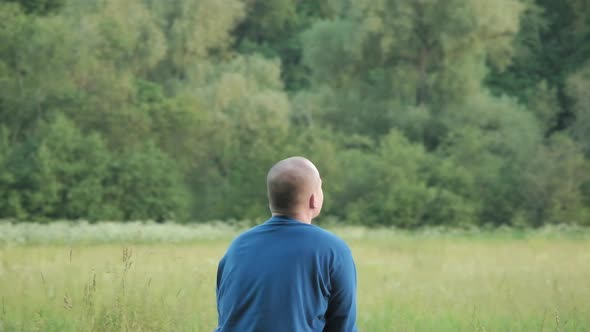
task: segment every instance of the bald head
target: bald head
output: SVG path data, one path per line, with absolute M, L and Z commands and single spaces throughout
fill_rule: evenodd
M 321 181 L 319 172 L 312 162 L 305 158 L 301 157 L 292 157 L 280 161 L 273 166 L 269 171 L 267 177 L 267 186 L 270 208 L 273 213 L 292 213 L 298 210 L 316 209 L 317 210 L 313 217 L 317 216 L 323 200 L 323 193 L 321 193 Z

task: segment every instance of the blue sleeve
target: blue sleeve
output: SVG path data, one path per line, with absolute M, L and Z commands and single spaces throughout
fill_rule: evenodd
M 223 272 L 223 269 L 225 261 L 225 255 L 220 261 L 218 265 L 216 280 L 216 297 L 217 307 L 218 319 L 218 323 L 221 323 L 221 319 L 222 321 L 220 306 L 221 308 L 220 301 L 220 285 Z
M 342 252 L 333 269 L 330 277 L 331 285 L 331 293 L 326 314 L 326 324 L 324 328 L 324 332 L 356 332 L 356 289 L 357 285 L 356 276 L 356 267 L 350 250 L 346 247 Z

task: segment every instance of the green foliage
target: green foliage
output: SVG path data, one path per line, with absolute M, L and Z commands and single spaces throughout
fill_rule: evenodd
M 282 67 L 281 75 L 285 83 L 286 89 L 290 91 L 299 91 L 309 86 L 309 69 L 302 61 L 303 48 L 301 37 L 303 32 L 319 19 L 332 17 L 334 15 L 332 6 L 329 1 L 312 1 L 278 0 L 274 1 L 254 0 L 245 0 L 247 14 L 239 25 L 235 28 L 236 42 L 236 50 L 244 54 L 252 54 L 257 53 L 269 58 L 280 58 Z
M 157 25 L 157 18 L 143 4 L 140 0 L 122 1 L 109 0 L 101 2 L 98 12 L 87 17 L 89 25 L 95 29 L 95 34 L 94 46 L 97 58 L 107 60 L 110 66 L 114 66 L 115 71 L 130 71 L 136 74 L 144 74 L 165 58 L 167 47 L 164 34 Z
M 550 88 L 546 82 L 540 82 L 532 93 L 529 99 L 528 104 L 529 109 L 535 114 L 541 125 L 541 128 L 547 135 L 558 128 L 559 122 L 559 113 L 561 110 L 558 94 L 556 88 Z
M 101 217 L 101 207 L 103 193 L 102 182 L 106 175 L 109 154 L 102 140 L 97 134 L 84 135 L 65 117 L 58 115 L 54 121 L 42 124 L 36 136 L 12 150 L 6 166 L 14 178 L 8 190 L 13 194 L 9 205 L 2 210 L 4 217 L 33 218 L 65 218 L 69 219 L 88 218 L 92 219 Z
M 390 224 L 403 227 L 411 227 L 420 226 L 424 211 L 423 210 L 429 199 L 429 192 L 424 180 L 425 176 L 421 173 L 426 156 L 423 149 L 420 145 L 413 145 L 397 132 L 393 131 L 382 140 L 376 155 L 370 161 L 363 165 L 364 171 L 369 176 L 364 178 L 355 180 L 358 190 L 356 197 L 349 206 L 347 213 L 353 221 L 364 222 L 371 224 Z M 360 193 L 364 193 L 361 197 Z
M 460 98 L 478 87 L 482 72 L 482 56 L 499 66 L 504 66 L 509 60 L 512 50 L 511 43 L 513 35 L 517 32 L 519 14 L 522 9 L 518 2 L 512 1 L 492 2 L 435 1 L 411 2 L 382 0 L 384 1 L 353 1 L 340 12 L 340 19 L 316 23 L 306 37 L 305 60 L 314 72 L 317 81 L 338 87 L 361 83 L 382 93 L 386 91 L 404 103 L 414 105 L 451 102 Z M 511 9 L 500 21 L 494 14 L 502 7 Z
M 266 171 L 279 159 L 288 156 L 285 152 L 289 143 L 289 123 L 290 103 L 287 95 L 283 91 L 279 65 L 257 56 L 239 57 L 223 65 L 209 64 L 204 66 L 191 78 L 198 86 L 195 92 L 204 103 L 203 107 L 210 110 L 212 115 L 207 126 L 201 126 L 208 132 L 203 138 L 203 149 L 208 152 L 198 162 L 199 174 L 193 174 L 194 188 L 198 191 L 194 208 L 199 219 L 261 217 L 267 214 L 265 184 Z
M 391 128 L 396 127 L 405 132 L 415 130 L 414 109 L 425 110 L 435 113 L 439 113 L 454 105 L 464 103 L 467 97 L 480 92 L 482 80 L 486 71 L 486 60 L 498 67 L 504 67 L 509 61 L 513 50 L 511 41 L 518 30 L 519 14 L 523 8 L 519 2 L 511 1 L 493 2 L 435 1 L 409 2 L 408 1 L 355 1 L 341 7 L 337 19 L 318 21 L 304 35 L 304 63 L 312 69 L 312 79 L 320 104 L 320 119 L 343 131 L 360 133 L 371 136 L 387 134 Z M 442 138 L 438 130 L 438 120 L 420 119 L 424 135 L 420 137 L 429 149 L 436 146 Z M 512 8 L 500 21 L 495 13 L 503 8 Z
M 65 4 L 65 0 L 5 0 L 8 2 L 12 2 L 17 3 L 28 13 L 42 15 L 48 14 L 58 10 Z
M 23 215 L 24 213 L 21 208 L 19 202 L 19 193 L 11 188 L 14 186 L 15 180 L 14 174 L 9 169 L 12 148 L 9 143 L 9 135 L 8 130 L 4 127 L 0 125 L 0 211 L 2 211 L 4 215 L 8 214 L 11 215 Z
M 450 158 L 468 178 L 460 183 L 468 185 L 468 188 L 461 188 L 460 192 L 469 197 L 478 214 L 478 220 L 482 223 L 503 224 L 510 223 L 522 198 L 521 187 L 523 166 L 531 159 L 536 148 L 540 144 L 541 136 L 537 123 L 532 115 L 510 99 L 497 99 L 486 95 L 482 95 L 471 99 L 465 107 L 450 114 L 447 120 L 450 126 L 455 123 L 463 123 L 461 127 L 454 126 L 449 129 L 449 133 L 440 150 L 441 154 Z
M 507 94 L 515 96 L 526 103 L 539 103 L 529 99 L 538 97 L 535 91 L 539 84 L 547 84 L 547 88 L 556 92 L 559 108 L 552 113 L 558 114 L 558 124 L 552 130 L 560 130 L 569 129 L 573 112 L 571 102 L 567 96 L 566 82 L 569 76 L 583 67 L 590 57 L 590 33 L 589 8 L 587 0 L 571 0 L 563 1 L 541 0 L 526 0 L 527 8 L 522 18 L 519 34 L 515 40 L 517 51 L 511 65 L 504 71 L 492 70 L 486 81 L 488 86 L 497 94 Z
M 85 135 L 69 120 L 62 115 L 58 115 L 51 123 L 42 123 L 35 137 L 6 153 L 7 149 L 2 149 L 3 155 L 9 157 L 1 159 L 4 172 L 0 179 L 8 191 L 1 193 L 6 199 L 0 210 L 3 217 L 54 219 L 120 219 L 129 220 L 144 219 L 167 220 L 172 219 L 181 220 L 186 209 L 186 193 L 181 180 L 182 176 L 174 163 L 153 144 L 149 144 L 142 150 L 135 150 L 113 158 L 100 136 L 96 133 Z
M 586 0 L 476 0 L 331 0 L 327 1 L 197 0 L 99 0 L 77 1 L 47 0 L 13 0 L 0 3 L 0 216 L 23 219 L 149 219 L 158 220 L 263 219 L 268 214 L 264 180 L 267 169 L 279 159 L 294 155 L 309 156 L 318 166 L 324 178 L 326 198 L 323 214 L 358 223 L 414 228 L 429 225 L 534 225 L 590 222 L 590 181 L 587 177 L 590 154 L 589 6 Z
M 505 93 L 518 97 L 520 100 L 525 102 L 531 98 L 529 94 L 543 79 L 551 81 L 550 86 L 553 86 L 554 79 L 540 73 L 541 70 L 546 70 L 543 63 L 545 54 L 544 45 L 545 42 L 544 35 L 549 29 L 549 21 L 544 8 L 537 0 L 527 0 L 523 1 L 525 8 L 521 16 L 519 32 L 513 40 L 514 56 L 511 62 L 507 68 L 491 68 L 489 75 L 486 78 L 486 84 L 495 94 L 499 95 Z
M 238 0 L 219 1 L 213 0 L 174 0 L 170 1 L 148 0 L 143 0 L 148 10 L 155 16 L 155 20 L 164 36 L 167 43 L 165 58 L 160 62 L 157 68 L 150 76 L 162 82 L 170 80 L 185 78 L 188 70 L 190 70 L 201 61 L 210 56 L 223 55 L 233 40 L 231 31 L 244 16 L 244 4 Z
M 393 130 L 381 140 L 380 145 L 374 154 L 353 149 L 341 156 L 340 164 L 345 172 L 340 180 L 346 184 L 340 188 L 341 192 L 336 197 L 338 206 L 348 206 L 343 215 L 357 223 L 373 225 L 391 225 L 401 227 L 415 227 L 427 225 L 464 225 L 472 222 L 473 211 L 459 195 L 452 192 L 453 188 L 442 186 L 445 177 L 448 179 L 457 177 L 449 167 L 435 167 L 435 161 L 429 156 L 421 145 L 409 142 L 404 136 L 397 131 Z
M 572 133 L 574 137 L 580 144 L 584 150 L 587 156 L 590 156 L 590 83 L 590 64 L 588 64 L 579 71 L 570 77 L 567 82 L 567 93 L 573 101 L 573 111 L 575 120 L 571 127 Z
M 566 136 L 555 135 L 550 140 L 548 145 L 540 148 L 527 166 L 524 176 L 525 182 L 525 204 L 526 210 L 529 214 L 529 223 L 534 226 L 539 226 L 543 223 L 561 223 L 586 224 L 590 215 L 590 210 L 583 200 L 582 185 L 590 181 L 590 163 L 585 159 L 579 147 Z
M 280 39 L 284 33 L 284 31 L 289 25 L 293 24 L 296 17 L 296 1 L 290 0 L 265 1 L 257 0 L 245 0 L 248 14 L 247 18 L 242 22 L 238 28 L 239 32 L 254 41 L 271 40 Z
M 152 143 L 148 142 L 143 148 L 126 151 L 115 157 L 113 162 L 109 166 L 109 172 L 105 182 L 104 208 L 110 219 L 115 220 L 145 220 L 152 219 L 158 221 L 172 220 L 181 221 L 186 220 L 186 213 L 188 193 L 182 181 L 182 176 L 173 160 Z

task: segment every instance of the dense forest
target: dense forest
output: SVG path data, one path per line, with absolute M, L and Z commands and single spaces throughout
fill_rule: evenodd
M 299 154 L 314 160 L 323 175 L 326 199 L 323 215 L 354 223 L 412 228 L 428 225 L 489 225 L 538 226 L 551 223 L 590 224 L 590 0 L 325 0 L 0 0 L 0 218 L 26 221 L 55 219 L 197 221 L 265 218 L 268 214 L 265 187 L 265 173 L 278 159 Z

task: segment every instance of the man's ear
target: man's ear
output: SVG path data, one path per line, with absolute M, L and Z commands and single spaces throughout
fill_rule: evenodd
M 315 194 L 312 194 L 309 199 L 309 208 L 314 209 L 316 208 L 316 201 Z

